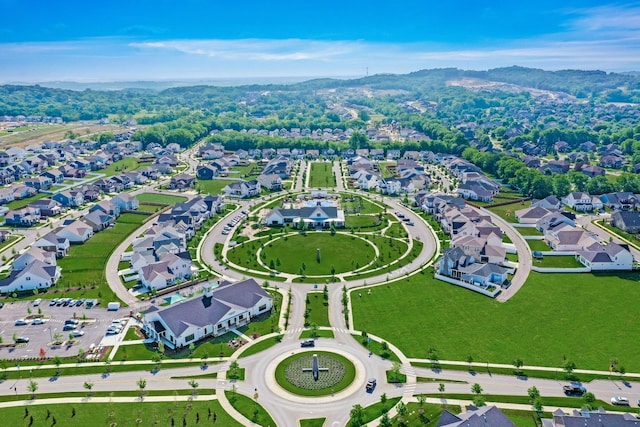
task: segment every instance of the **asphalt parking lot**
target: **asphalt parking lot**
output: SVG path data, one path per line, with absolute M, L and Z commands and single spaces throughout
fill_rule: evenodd
M 127 328 L 124 328 L 119 335 L 105 336 L 106 330 L 111 324 L 113 320 L 128 318 L 129 311 L 125 308 L 117 311 L 107 311 L 106 307 L 95 307 L 87 310 L 84 306 L 49 306 L 50 301 L 43 299 L 38 307 L 33 306 L 33 301 L 12 302 L 6 302 L 0 310 L 0 334 L 4 344 L 13 343 L 14 332 L 18 337 L 29 337 L 29 342 L 25 344 L 19 344 L 15 347 L 0 347 L 0 359 L 38 358 L 42 349 L 46 350 L 46 357 L 59 357 L 77 356 L 80 348 L 87 352 L 92 344 L 96 347 L 101 345 L 108 346 L 113 345 L 115 341 L 123 338 Z M 65 320 L 73 318 L 74 314 L 80 322 L 76 329 L 84 332 L 84 336 L 76 337 L 77 343 L 72 345 L 66 344 L 71 331 L 63 331 Z M 39 308 L 45 318 L 45 323 L 38 325 L 29 324 L 24 326 L 15 326 L 15 320 L 28 318 L 30 309 L 32 315 L 38 314 Z M 51 346 L 55 333 L 61 333 L 65 344 L 60 346 Z M 87 320 L 82 320 L 85 315 Z

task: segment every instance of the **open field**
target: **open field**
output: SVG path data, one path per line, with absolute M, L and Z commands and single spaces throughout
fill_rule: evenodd
M 58 426 L 91 426 L 102 425 L 133 426 L 137 425 L 144 426 L 158 425 L 163 426 L 182 425 L 183 416 L 186 420 L 186 425 L 195 425 L 198 416 L 201 424 L 212 424 L 213 412 L 217 419 L 216 425 L 229 426 L 242 426 L 228 415 L 217 401 L 163 402 L 147 402 L 143 404 L 138 402 L 126 403 L 93 403 L 89 402 L 76 404 L 37 405 L 28 407 L 28 414 L 25 418 L 25 407 L 4 408 L 2 412 L 6 425 L 25 427 L 31 425 L 38 426 L 51 425 L 54 418 Z M 34 422 L 30 425 L 31 416 Z M 211 418 L 207 417 L 211 410 Z
M 234 181 L 230 180 L 212 179 L 214 180 L 196 180 L 196 188 L 200 189 L 201 192 L 212 195 L 217 195 L 222 193 L 222 189 Z
M 529 202 L 516 202 L 510 204 L 488 208 L 486 209 L 496 214 L 506 221 L 513 223 L 517 223 L 515 216 L 515 211 L 526 208 L 526 207 L 531 206 Z
M 306 305 L 306 309 L 309 310 L 309 315 L 308 320 L 309 324 L 314 324 L 320 327 L 324 326 L 329 327 L 330 325 L 328 315 L 328 307 L 325 303 L 322 292 L 308 292 L 307 297 L 308 302 Z
M 526 240 L 526 242 L 532 251 L 540 251 L 542 252 L 547 251 L 551 251 L 551 248 L 547 245 L 545 241 L 541 240 Z
M 580 268 L 585 267 L 575 259 L 575 256 L 567 255 L 560 256 L 544 256 L 543 259 L 533 259 L 533 265 L 537 267 L 552 268 Z
M 10 146 L 22 147 L 51 140 L 61 140 L 65 138 L 65 133 L 72 130 L 79 137 L 83 137 L 95 133 L 104 133 L 124 129 L 119 126 L 113 125 L 102 125 L 74 123 L 68 124 L 38 124 L 24 132 L 16 132 L 0 138 L 0 143 L 6 148 Z
M 255 400 L 251 398 L 232 391 L 226 391 L 225 393 L 228 400 L 235 409 L 247 418 L 256 424 L 265 427 L 276 426 L 275 422 L 264 408 L 258 403 L 257 398 Z
M 136 197 L 140 203 L 160 203 L 170 205 L 183 202 L 187 200 L 187 198 L 182 196 L 177 196 L 161 194 L 151 193 L 143 193 L 136 195 Z
M 478 294 L 421 275 L 392 284 L 375 287 L 371 295 L 364 293 L 362 298 L 352 298 L 352 310 L 356 329 L 373 333 L 395 344 L 410 357 L 427 358 L 426 349 L 434 347 L 440 360 L 465 360 L 470 355 L 476 360 L 510 364 L 515 358 L 521 358 L 527 365 L 561 366 L 565 357 L 576 364 L 579 369 L 594 369 L 607 370 L 611 359 L 616 357 L 628 372 L 640 372 L 640 349 L 633 338 L 640 334 L 640 325 L 633 314 L 640 308 L 640 273 L 598 274 L 580 274 L 577 280 L 568 280 L 569 276 L 561 274 L 540 274 L 532 272 L 522 289 L 506 303 L 500 303 Z M 416 327 L 430 332 L 416 340 Z
M 336 180 L 332 168 L 332 163 L 328 162 L 312 162 L 311 167 L 309 181 L 309 186 L 312 188 L 327 187 L 331 188 L 336 186 Z
M 118 218 L 114 227 L 97 233 L 82 245 L 72 245 L 68 255 L 57 262 L 62 269 L 62 277 L 57 284 L 57 288 L 88 286 L 89 287 L 96 286 L 96 288 L 88 290 L 81 297 L 86 298 L 96 298 L 116 301 L 115 296 L 106 283 L 104 271 L 110 254 L 118 245 L 122 241 L 140 226 L 147 216 L 138 214 L 125 213 Z M 65 292 L 65 296 L 69 297 L 80 296 L 77 292 Z

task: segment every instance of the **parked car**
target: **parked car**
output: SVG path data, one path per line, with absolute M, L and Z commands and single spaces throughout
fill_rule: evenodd
M 45 320 L 41 318 L 37 318 L 32 321 L 32 325 L 41 325 L 45 323 Z
M 612 405 L 625 406 L 629 406 L 629 400 L 625 397 L 617 396 L 611 398 L 611 403 Z
M 582 384 L 576 383 L 571 383 L 573 384 L 563 386 L 563 392 L 568 396 L 581 396 L 586 392 L 586 388 L 581 385 Z
M 367 392 L 371 392 L 375 389 L 377 382 L 375 378 L 370 378 L 367 382 L 365 388 Z
M 33 301 L 33 306 L 39 306 L 41 304 L 42 300 L 43 299 L 38 298 Z
M 414 226 L 414 223 L 412 221 L 408 221 L 407 224 L 409 226 Z
M 55 306 L 57 304 L 58 300 L 59 299 L 55 298 L 51 300 L 50 299 L 49 306 Z
M 315 345 L 315 340 L 313 339 L 306 339 L 301 342 L 301 347 L 314 347 Z
M 84 335 L 84 331 L 74 330 L 72 333 L 74 337 L 79 337 Z
M 107 328 L 106 333 L 108 335 L 112 335 L 120 333 L 121 330 L 113 326 L 111 326 Z
M 65 324 L 62 330 L 65 331 L 71 331 L 76 329 L 76 325 L 74 324 Z
M 1 309 L 4 305 L 4 303 L 2 302 L 0 302 L 0 307 Z
M 66 319 L 65 321 L 65 325 L 68 324 L 77 325 L 79 324 L 79 320 L 77 319 Z
M 15 339 L 16 344 L 17 343 L 27 343 L 29 342 L 29 338 L 24 336 L 20 336 Z
M 16 326 L 24 326 L 30 324 L 24 319 L 17 319 L 14 324 Z

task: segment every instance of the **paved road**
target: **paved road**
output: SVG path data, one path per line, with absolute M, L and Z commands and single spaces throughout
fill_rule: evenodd
M 621 244 L 626 244 L 625 241 L 611 234 L 606 230 L 592 223 L 596 220 L 609 220 L 612 215 L 608 214 L 594 215 L 581 215 L 577 217 L 577 223 L 586 230 L 596 235 L 600 241 L 605 242 L 613 241 L 613 242 Z M 640 251 L 630 245 L 629 248 L 635 260 L 640 260 Z
M 523 236 L 509 223 L 494 213 L 486 209 L 475 209 L 483 214 L 491 216 L 493 223 L 497 225 L 511 240 L 515 246 L 518 256 L 518 267 L 516 272 L 512 279 L 511 284 L 508 289 L 503 289 L 496 299 L 501 302 L 505 302 L 515 295 L 518 291 L 525 283 L 531 270 L 532 262 L 532 254 L 529 246 Z

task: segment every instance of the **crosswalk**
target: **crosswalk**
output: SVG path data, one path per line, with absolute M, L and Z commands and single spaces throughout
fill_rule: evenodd
M 405 384 L 403 392 L 403 398 L 408 398 L 412 397 L 415 392 L 416 387 L 417 383 L 412 381 Z M 415 377 L 416 375 L 415 368 L 411 365 L 407 363 L 402 365 L 401 371 L 408 377 Z
M 307 328 L 297 327 L 299 328 L 295 328 L 287 329 L 284 333 L 286 336 L 291 335 L 296 337 L 301 333 L 306 330 L 310 330 Z M 335 333 L 339 333 L 348 334 L 350 333 L 348 329 L 342 328 L 331 328 L 331 330 Z M 327 329 L 322 329 L 325 330 Z

